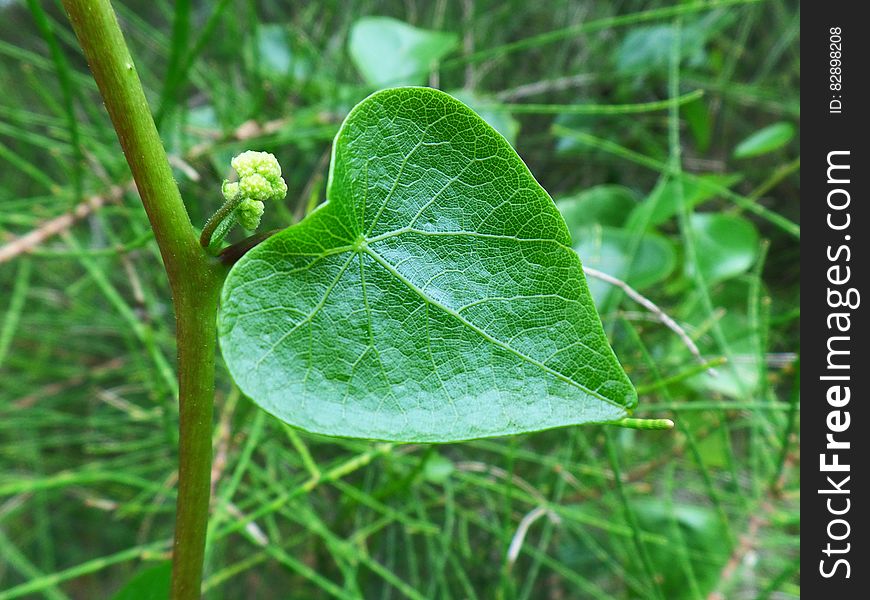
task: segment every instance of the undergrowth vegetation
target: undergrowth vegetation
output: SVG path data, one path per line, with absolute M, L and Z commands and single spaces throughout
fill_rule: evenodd
M 349 109 L 379 87 L 429 84 L 467 103 L 509 140 L 565 216 L 607 334 L 641 399 L 634 416 L 675 420 L 672 432 L 586 426 L 445 445 L 379 443 L 317 436 L 284 425 L 248 401 L 218 361 L 212 493 L 204 598 L 790 598 L 799 596 L 799 118 L 799 7 L 783 0 L 676 3 L 381 1 L 299 3 L 117 1 L 115 5 L 192 220 L 201 225 L 223 202 L 220 191 L 233 156 L 252 147 L 279 158 L 288 189 L 285 201 L 268 203 L 261 231 L 296 223 L 323 201 L 332 141 Z M 66 18 L 55 3 L 0 1 L 0 520 L 0 598 L 109 598 L 143 567 L 162 579 L 172 537 L 178 446 L 174 330 L 169 290 L 153 236 L 115 136 Z

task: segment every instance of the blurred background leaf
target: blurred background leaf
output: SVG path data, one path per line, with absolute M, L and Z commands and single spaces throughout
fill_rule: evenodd
M 750 158 L 776 150 L 786 145 L 795 135 L 795 128 L 791 123 L 781 122 L 766 127 L 753 134 L 739 143 L 734 150 L 734 157 L 740 159 Z
M 351 28 L 348 48 L 350 55 L 366 82 L 375 87 L 410 85 L 420 85 L 425 82 L 428 71 L 435 68 L 437 62 L 457 46 L 459 38 L 454 34 L 420 29 L 388 17 L 368 17 L 357 20 Z

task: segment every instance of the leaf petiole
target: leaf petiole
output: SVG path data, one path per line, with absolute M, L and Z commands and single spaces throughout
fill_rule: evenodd
M 247 252 L 273 235 L 281 231 L 280 228 L 268 231 L 259 233 L 250 236 L 221 250 L 218 256 L 220 261 L 227 266 L 232 266 L 236 262 Z
M 211 253 L 216 253 L 217 247 L 235 223 L 235 210 L 243 199 L 239 194 L 238 196 L 228 199 L 221 207 L 206 223 L 201 233 L 199 240 L 202 247 L 208 248 Z
M 670 419 L 651 419 L 629 418 L 623 418 L 610 424 L 630 429 L 643 430 L 666 430 L 674 428 L 674 422 Z

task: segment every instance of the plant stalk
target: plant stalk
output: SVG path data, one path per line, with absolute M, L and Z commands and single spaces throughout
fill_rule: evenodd
M 222 277 L 214 278 L 207 272 L 203 278 L 194 277 L 187 281 L 192 286 L 191 293 L 178 294 L 175 301 L 177 331 L 179 394 L 179 466 L 171 598 L 175 600 L 192 600 L 200 597 L 200 593 L 210 501 L 215 352 L 216 344 L 216 314 Z
M 62 0 L 99 89 L 133 176 L 155 234 L 173 290 L 185 272 L 194 267 L 205 267 L 205 255 L 198 246 L 197 238 L 182 200 L 164 149 L 155 125 L 140 81 L 116 17 L 109 0 Z
M 212 416 L 214 391 L 214 365 L 216 342 L 216 315 L 219 293 L 228 268 L 201 247 L 184 205 L 151 113 L 139 78 L 116 17 L 109 0 L 62 0 L 99 89 L 135 181 L 158 244 L 172 291 L 177 330 L 180 426 L 179 475 L 171 599 L 176 600 L 193 600 L 200 597 L 200 592 L 210 489 Z

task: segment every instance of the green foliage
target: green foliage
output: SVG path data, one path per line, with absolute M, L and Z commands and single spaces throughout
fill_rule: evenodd
M 707 283 L 711 285 L 719 281 L 730 278 L 745 272 L 752 266 L 757 255 L 759 244 L 758 234 L 753 224 L 744 218 L 727 214 L 697 213 L 692 216 L 690 226 L 695 240 L 697 256 L 694 264 L 686 264 L 690 275 L 693 269 L 697 269 Z
M 598 225 L 602 226 L 621 227 L 625 222 L 627 216 L 637 207 L 638 199 L 636 193 L 632 190 L 624 186 L 612 185 L 600 185 L 582 191 L 577 194 L 561 198 L 557 201 L 557 205 L 564 218 L 575 243 L 580 241 L 575 232 L 582 229 Z
M 370 17 L 357 20 L 351 29 L 349 38 L 348 49 L 351 57 L 366 81 L 372 86 L 381 87 L 408 85 L 418 85 L 425 82 L 427 72 L 436 66 L 437 61 L 444 57 L 458 45 L 458 37 L 452 33 L 423 30 L 394 19 L 385 17 Z
M 608 345 L 565 226 L 552 201 L 506 141 L 472 111 L 448 95 L 428 88 L 395 88 L 368 97 L 349 114 L 335 140 L 326 204 L 301 222 L 250 251 L 231 271 L 224 288 L 220 321 L 221 346 L 228 368 L 244 393 L 284 421 L 310 431 L 332 435 L 405 441 L 451 441 L 534 431 L 566 425 L 620 420 L 636 405 L 636 394 Z
M 688 67 L 701 67 L 708 59 L 706 48 L 712 36 L 730 20 L 726 11 L 713 11 L 703 17 L 695 19 L 683 24 L 678 28 L 674 25 L 658 25 L 635 28 L 625 36 L 616 54 L 616 70 L 624 75 L 660 75 L 667 72 L 675 37 L 679 36 L 681 57 Z
M 467 105 L 492 127 L 506 138 L 509 144 L 514 145 L 516 142 L 520 127 L 520 123 L 509 113 L 503 110 L 493 110 L 491 107 L 492 99 L 488 97 L 479 95 L 467 89 L 451 90 L 450 95 Z
M 611 227 L 592 227 L 573 230 L 574 247 L 586 267 L 591 267 L 624 281 L 636 289 L 641 290 L 660 282 L 668 277 L 676 267 L 676 254 L 670 241 L 666 238 L 655 233 L 647 233 L 639 236 L 622 229 Z M 597 305 L 604 306 L 608 298 L 616 289 L 610 284 L 599 280 L 595 280 L 590 283 L 590 290 Z
M 645 228 L 663 225 L 674 219 L 680 212 L 681 204 L 691 210 L 696 206 L 717 197 L 723 188 L 727 189 L 741 179 L 740 175 L 705 174 L 691 178 L 683 176 L 673 180 L 663 180 L 650 194 L 646 200 L 631 213 L 627 222 L 630 228 L 638 227 Z
M 796 132 L 794 125 L 787 122 L 780 122 L 768 126 L 758 131 L 742 141 L 734 148 L 734 157 L 738 159 L 744 159 L 754 157 L 774 151 L 788 144 L 793 138 Z
M 643 499 L 637 501 L 634 506 L 640 528 L 651 535 L 658 535 L 676 541 L 663 547 L 651 556 L 652 567 L 660 574 L 662 594 L 670 600 L 692 599 L 700 596 L 704 597 L 711 592 L 716 582 L 720 567 L 729 558 L 721 541 L 727 532 L 713 510 L 707 506 L 682 503 L 667 506 L 657 501 Z M 692 583 L 687 586 L 687 578 Z
M 667 238 L 651 231 L 639 235 L 624 227 L 628 219 L 636 212 L 644 209 L 644 205 L 638 206 L 635 193 L 623 186 L 603 185 L 592 188 L 574 196 L 560 200 L 558 206 L 568 225 L 574 248 L 586 267 L 591 267 L 623 281 L 637 289 L 643 289 L 667 278 L 676 267 L 676 254 L 671 243 Z M 597 306 L 606 306 L 609 298 L 616 290 L 611 284 L 600 280 L 592 280 L 589 287 Z
M 327 438 L 283 425 L 242 394 L 218 361 L 212 506 L 203 599 L 271 598 L 454 598 L 553 599 L 800 598 L 799 238 L 799 135 L 776 150 L 739 160 L 732 154 L 740 142 L 775 122 L 800 125 L 800 15 L 794 2 L 624 2 L 528 1 L 315 3 L 151 2 L 114 2 L 150 101 L 161 98 L 170 78 L 177 93 L 166 94 L 160 130 L 192 221 L 199 226 L 224 203 L 219 191 L 233 157 L 249 147 L 269 151 L 280 160 L 288 190 L 285 200 L 268 202 L 259 230 L 282 229 L 301 220 L 325 198 L 332 141 L 349 110 L 373 91 L 349 55 L 349 33 L 358 20 L 383 14 L 419 29 L 449 33 L 464 42 L 433 64 L 424 63 L 414 81 L 477 97 L 466 102 L 486 118 L 508 115 L 521 126 L 513 146 L 554 199 L 602 196 L 601 202 L 580 202 L 566 220 L 622 231 L 636 248 L 643 234 L 665 239 L 675 252 L 676 266 L 665 278 L 640 290 L 697 343 L 701 360 L 655 315 L 610 284 L 588 277 L 589 288 L 612 289 L 597 306 L 609 341 L 641 397 L 633 416 L 676 420 L 672 432 L 634 431 L 593 425 L 435 446 Z M 64 17 L 52 2 L 0 3 L 0 288 L 0 598 L 109 598 L 141 569 L 171 552 L 178 448 L 174 322 L 170 292 L 153 236 L 95 86 Z M 698 278 L 702 241 L 692 225 L 694 214 L 731 216 L 750 223 L 758 236 L 750 267 L 724 280 Z M 667 26 L 671 53 L 652 70 L 623 74 L 616 69 L 617 52 L 633 31 Z M 677 108 L 626 114 L 566 114 L 562 111 L 661 101 L 699 89 L 705 96 Z M 11 256 L 8 248 L 78 206 L 80 211 L 67 229 Z M 685 33 L 715 10 L 727 14 L 703 39 L 703 60 L 693 62 Z M 186 36 L 171 33 L 184 4 L 189 7 Z M 507 555 L 522 526 L 524 534 L 512 564 Z M 547 106 L 552 113 L 525 113 L 512 106 Z M 236 244 L 249 235 L 237 226 L 225 241 Z
M 752 312 L 759 309 L 752 306 L 751 285 L 747 280 L 735 279 L 715 287 L 711 295 L 711 301 L 721 312 L 716 325 L 722 333 L 718 342 L 732 358 L 733 365 L 714 377 L 705 376 L 691 378 L 686 382 L 693 388 L 739 400 L 756 394 L 761 384 L 760 375 L 765 358 L 762 354 L 762 333 L 752 322 Z M 696 300 L 690 303 L 689 318 L 696 322 L 701 322 L 705 313 L 703 306 Z M 706 351 L 708 347 L 713 346 L 712 340 L 703 340 L 702 349 Z
M 172 567 L 171 562 L 167 561 L 144 569 L 128 581 L 118 593 L 113 596 L 111 600 L 168 600 L 169 596 L 170 580 Z
M 445 484 L 456 471 L 454 464 L 438 452 L 434 452 L 426 459 L 423 470 L 424 476 L 429 482 L 436 484 Z
M 298 81 L 303 81 L 310 73 L 310 62 L 303 57 L 300 52 L 294 50 L 291 44 L 290 32 L 286 26 L 278 24 L 261 24 L 257 27 L 256 34 L 250 41 L 249 52 L 256 57 L 257 65 L 264 78 L 279 83 Z

